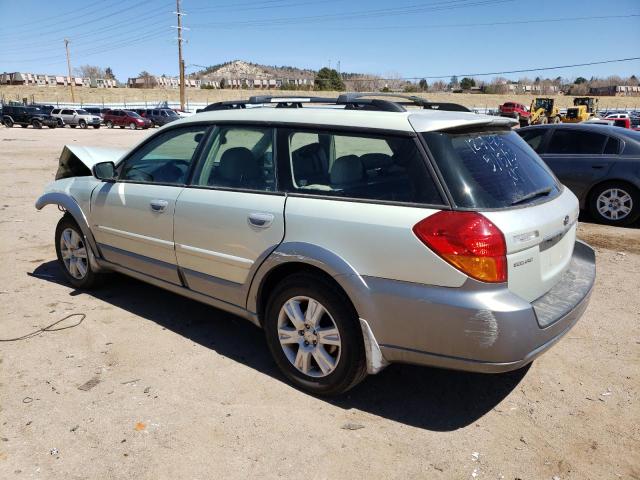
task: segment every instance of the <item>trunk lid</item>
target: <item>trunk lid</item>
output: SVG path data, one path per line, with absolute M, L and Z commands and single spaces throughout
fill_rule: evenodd
M 579 211 L 578 200 L 566 187 L 559 196 L 550 201 L 541 204 L 514 209 L 498 211 L 481 212 L 503 232 L 507 248 L 508 289 L 530 302 L 542 296 L 556 284 L 568 267 L 572 256 L 576 238 L 577 219 Z

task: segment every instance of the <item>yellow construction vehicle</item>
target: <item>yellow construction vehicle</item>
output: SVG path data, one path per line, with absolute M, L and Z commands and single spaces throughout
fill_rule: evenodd
M 566 114 L 562 116 L 562 123 L 577 123 L 589 120 L 596 115 L 598 108 L 598 99 L 591 97 L 576 97 L 573 101 L 573 107 L 568 108 Z
M 536 98 L 531 102 L 530 112 L 531 110 L 530 123 L 534 124 L 560 123 L 561 119 L 559 109 L 555 106 L 555 102 L 553 98 Z

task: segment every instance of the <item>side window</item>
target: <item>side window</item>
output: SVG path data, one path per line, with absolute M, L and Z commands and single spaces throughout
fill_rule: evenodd
M 289 164 L 292 176 L 291 190 L 304 193 L 327 195 L 340 197 L 442 205 L 443 201 L 429 173 L 424 160 L 413 138 L 390 136 L 345 134 L 324 132 L 316 133 L 290 131 L 288 135 Z
M 608 136 L 596 133 L 578 130 L 574 130 L 556 129 L 553 134 L 546 153 L 555 154 L 601 154 Z
M 65 115 L 72 115 L 75 113 L 71 110 L 65 109 L 66 110 L 62 110 L 62 114 Z
M 547 131 L 546 129 L 532 129 L 527 131 L 518 132 L 525 141 L 533 150 L 540 154 L 542 151 L 543 140 Z
M 608 139 L 604 149 L 603 154 L 618 154 L 620 151 L 621 147 L 621 143 L 619 139 L 612 137 L 608 137 Z
M 246 126 L 218 126 L 214 130 L 201 163 L 196 170 L 192 184 L 197 186 L 214 187 L 222 187 L 268 191 L 276 191 L 275 170 L 273 158 L 273 128 Z
M 185 184 L 192 160 L 199 143 L 203 140 L 207 127 L 202 125 L 178 129 L 173 129 L 157 136 L 142 146 L 126 159 L 120 173 L 119 179 L 132 181 L 167 184 Z

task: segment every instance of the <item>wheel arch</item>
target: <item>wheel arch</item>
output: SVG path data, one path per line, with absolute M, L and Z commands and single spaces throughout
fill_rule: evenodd
M 358 318 L 362 333 L 366 356 L 367 370 L 369 374 L 376 374 L 388 365 L 381 352 L 379 345 L 369 324 L 361 313 L 362 308 L 358 305 L 366 304 L 369 293 L 369 289 L 365 281 L 357 271 L 345 260 L 336 254 L 316 245 L 300 242 L 282 243 L 273 253 L 271 253 L 258 269 L 250 286 L 247 299 L 247 311 L 256 312 L 257 322 L 262 326 L 264 314 L 270 293 L 281 280 L 294 273 L 307 272 L 319 275 L 336 285 L 345 295 Z
M 640 193 L 640 183 L 635 183 L 627 178 L 622 178 L 614 177 L 612 178 L 603 179 L 597 182 L 590 186 L 586 193 L 583 197 L 580 202 L 580 207 L 583 209 L 588 208 L 593 196 L 596 189 L 603 185 L 611 183 L 628 185 L 633 188 L 636 192 Z
M 90 247 L 91 252 L 90 259 L 93 268 L 100 269 L 94 258 L 100 258 L 100 254 L 94 237 L 89 227 L 87 219 L 82 210 L 74 198 L 67 194 L 59 192 L 50 192 L 44 194 L 37 199 L 35 206 L 38 211 L 46 206 L 52 204 L 56 205 L 70 215 L 78 225 L 82 232 L 86 242 Z

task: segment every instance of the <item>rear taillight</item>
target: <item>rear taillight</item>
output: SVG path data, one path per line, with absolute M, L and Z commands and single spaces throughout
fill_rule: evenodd
M 449 263 L 471 277 L 486 282 L 507 282 L 506 246 L 503 234 L 494 224 L 481 214 L 472 212 L 441 211 L 422 220 L 413 227 L 413 232 L 424 244 Z

